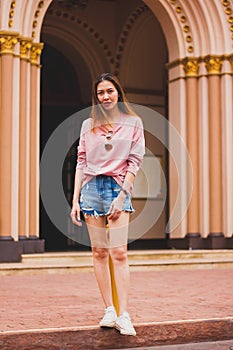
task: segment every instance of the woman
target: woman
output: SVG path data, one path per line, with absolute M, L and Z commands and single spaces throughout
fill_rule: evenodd
M 87 119 L 83 122 L 78 150 L 78 159 L 76 171 L 72 210 L 70 215 L 74 224 L 81 226 L 80 215 L 80 209 L 83 213 L 90 237 L 91 242 L 95 275 L 106 308 L 104 317 L 100 322 L 100 327 L 114 327 L 119 330 L 121 334 L 136 335 L 136 332 L 131 322 L 130 317 L 127 311 L 129 284 L 129 267 L 127 257 L 127 242 L 130 213 L 134 211 L 130 200 L 134 179 L 143 158 L 145 147 L 143 128 L 141 119 L 131 110 L 119 81 L 116 77 L 107 72 L 98 77 L 93 85 L 91 118 Z M 119 305 L 119 315 L 117 315 L 113 304 L 109 266 L 109 253 L 112 260 Z M 105 230 L 108 223 L 108 236 Z

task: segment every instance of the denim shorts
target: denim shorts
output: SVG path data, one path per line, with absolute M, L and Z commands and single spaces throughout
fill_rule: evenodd
M 80 197 L 80 208 L 84 215 L 92 215 L 96 217 L 101 216 L 108 215 L 111 203 L 118 195 L 122 187 L 115 181 L 113 177 L 104 175 L 99 175 L 94 177 L 87 183 L 82 187 Z M 127 195 L 124 202 L 123 209 L 121 210 L 133 213 L 134 211 L 131 201 L 130 195 Z

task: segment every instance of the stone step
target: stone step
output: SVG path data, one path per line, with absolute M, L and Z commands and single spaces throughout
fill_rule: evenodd
M 22 263 L 29 264 L 29 263 L 34 264 L 47 264 L 51 265 L 56 264 L 92 264 L 92 256 L 91 252 L 54 252 L 50 253 L 30 254 L 23 254 L 22 257 Z
M 0 350 L 6 350 L 13 349 L 30 350 L 34 349 L 47 350 L 63 349 L 78 350 L 89 349 L 87 350 L 131 349 L 136 348 L 145 349 L 145 347 L 179 344 L 213 341 L 219 341 L 232 339 L 233 329 L 233 318 L 229 317 L 218 319 L 181 320 L 166 322 L 157 322 L 146 324 L 135 324 L 135 328 L 137 332 L 137 337 L 121 335 L 114 329 L 101 329 L 97 326 L 89 327 L 91 326 L 58 328 L 0 332 Z
M 128 253 L 129 261 L 146 260 L 155 260 L 153 261 L 161 260 L 202 259 L 212 260 L 215 259 L 229 259 L 233 261 L 233 250 L 194 250 L 190 251 L 184 250 L 143 250 L 145 251 L 139 250 L 141 251 L 129 251 Z M 40 263 L 59 264 L 64 262 L 69 263 L 92 263 L 92 257 L 91 252 L 58 252 L 54 253 L 30 254 L 22 254 L 22 263 Z
M 190 259 L 207 259 L 211 260 L 216 258 L 218 259 L 225 258 L 233 260 L 233 250 L 229 249 L 230 250 L 223 249 L 225 250 L 175 250 L 151 250 L 141 251 L 143 250 L 135 251 L 129 251 L 128 256 L 129 254 L 129 259 L 136 260 L 144 260 L 142 259 L 151 260 L 169 260 Z
M 189 251 L 146 251 L 129 251 L 128 255 L 129 259 L 130 269 L 135 271 L 144 270 L 193 269 L 233 268 L 233 250 Z M 93 262 L 91 252 L 59 252 L 55 253 L 31 254 L 26 254 L 22 256 L 22 262 L 18 263 L 4 263 L 0 264 L 0 275 L 27 274 L 34 274 L 47 273 L 52 274 L 59 273 L 57 274 L 93 271 Z

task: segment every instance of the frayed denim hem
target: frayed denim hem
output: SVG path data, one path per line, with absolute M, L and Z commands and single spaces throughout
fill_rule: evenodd
M 84 208 L 81 210 L 85 218 L 89 216 L 95 217 L 96 219 L 100 216 L 104 216 L 106 214 L 99 213 L 95 210 L 91 208 L 89 209 L 84 209 Z
M 99 213 L 95 210 L 91 209 L 90 210 L 84 209 L 82 209 L 82 212 L 85 218 L 89 217 L 90 216 L 96 218 L 111 215 L 108 213 Z M 132 210 L 128 210 L 126 209 L 121 211 L 126 212 L 130 212 L 128 213 L 132 214 L 136 211 L 134 209 Z

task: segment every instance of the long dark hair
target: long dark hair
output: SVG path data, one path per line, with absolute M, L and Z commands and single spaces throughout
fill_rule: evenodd
M 132 110 L 126 97 L 122 87 L 117 77 L 113 75 L 110 73 L 103 73 L 97 77 L 93 84 L 92 91 L 92 109 L 91 113 L 92 123 L 92 131 L 96 127 L 98 122 L 105 122 L 109 125 L 111 126 L 111 123 L 104 109 L 99 102 L 97 94 L 97 90 L 98 84 L 104 81 L 108 81 L 112 83 L 118 92 L 118 101 L 119 105 L 118 106 L 120 111 L 128 115 L 136 116 L 136 113 Z

